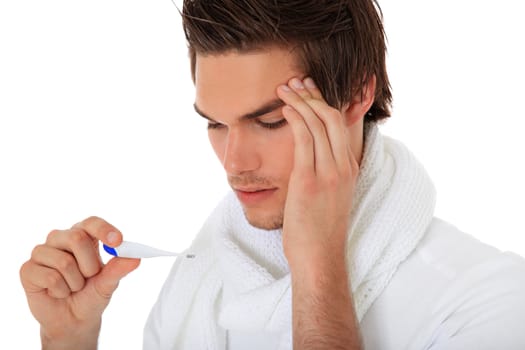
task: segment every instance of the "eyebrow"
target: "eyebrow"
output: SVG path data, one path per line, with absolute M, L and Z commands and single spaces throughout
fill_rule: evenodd
M 264 104 L 260 107 L 253 111 L 245 114 L 240 117 L 241 120 L 248 120 L 255 119 L 259 117 L 274 111 L 279 108 L 285 105 L 283 101 L 279 99 L 274 99 Z M 194 108 L 197 113 L 202 117 L 208 120 L 215 122 L 215 120 L 200 110 L 198 106 L 194 102 Z

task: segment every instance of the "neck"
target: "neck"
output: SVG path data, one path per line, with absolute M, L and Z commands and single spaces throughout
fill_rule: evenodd
M 362 118 L 357 122 L 348 127 L 348 134 L 350 146 L 352 152 L 358 164 L 361 165 L 363 155 L 364 141 L 364 122 Z

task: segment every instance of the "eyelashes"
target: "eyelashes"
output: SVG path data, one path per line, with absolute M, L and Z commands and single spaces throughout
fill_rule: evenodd
M 219 123 L 209 122 L 208 121 L 207 128 L 208 130 L 213 129 L 219 129 L 222 125 L 223 127 L 223 125 Z
M 273 129 L 277 129 L 282 127 L 286 125 L 288 121 L 284 118 L 283 118 L 279 120 L 271 123 L 263 122 L 260 120 L 254 120 L 254 123 L 259 126 L 263 128 L 272 130 Z M 214 130 L 222 128 L 226 126 L 220 123 L 212 122 L 208 122 L 207 129 L 210 130 Z
M 268 123 L 257 120 L 256 123 L 261 126 L 268 129 L 277 129 L 287 124 L 287 120 L 284 118 L 272 123 Z

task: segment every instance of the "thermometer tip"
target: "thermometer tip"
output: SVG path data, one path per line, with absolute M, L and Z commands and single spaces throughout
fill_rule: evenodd
M 111 255 L 115 256 L 119 256 L 118 255 L 115 249 L 104 244 L 103 245 L 103 249 L 108 253 Z

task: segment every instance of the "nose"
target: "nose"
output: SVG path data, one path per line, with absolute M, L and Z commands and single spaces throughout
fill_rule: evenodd
M 255 140 L 242 130 L 231 128 L 229 128 L 222 162 L 224 168 L 229 175 L 240 175 L 244 173 L 256 170 L 260 167 L 260 159 L 256 147 Z

